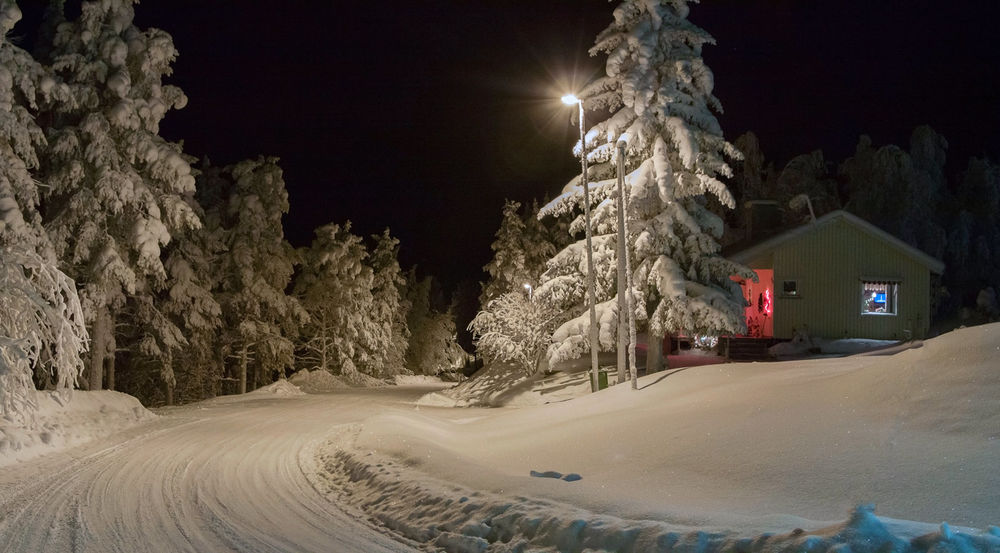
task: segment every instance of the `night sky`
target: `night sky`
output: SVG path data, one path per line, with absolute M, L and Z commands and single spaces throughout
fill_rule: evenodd
M 263 154 L 280 156 L 291 203 L 285 234 L 295 246 L 307 245 L 316 226 L 351 219 L 357 234 L 373 234 L 388 226 L 402 241 L 401 261 L 441 278 L 448 289 L 461 280 L 482 280 L 504 198 L 524 201 L 556 194 L 579 167 L 570 152 L 577 133 L 558 97 L 602 73 L 602 60 L 586 54 L 597 33 L 610 22 L 613 5 L 600 0 L 324 2 L 144 0 L 136 9 L 138 26 L 168 30 L 180 52 L 171 80 L 189 95 L 188 107 L 168 114 L 161 131 L 170 140 L 183 140 L 188 153 L 220 165 Z M 896 143 L 906 148 L 912 128 L 927 122 L 950 141 L 949 171 L 959 171 L 970 154 L 1000 158 L 1000 113 L 996 93 L 1000 78 L 1000 52 L 995 35 L 1000 3 L 989 1 L 924 2 L 918 1 L 707 0 L 692 7 L 690 20 L 709 31 L 719 43 L 706 48 L 705 59 L 716 75 L 716 93 L 727 111 L 719 120 L 730 141 L 749 129 L 757 132 L 766 156 L 780 166 L 792 156 L 819 148 L 835 163 L 850 155 L 861 133 L 871 134 L 875 144 Z

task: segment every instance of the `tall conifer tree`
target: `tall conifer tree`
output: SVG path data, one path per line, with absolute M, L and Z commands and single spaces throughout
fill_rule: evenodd
M 753 277 L 752 271 L 722 258 L 718 241 L 724 229 L 721 219 L 706 208 L 705 194 L 712 194 L 727 208 L 734 208 L 733 196 L 719 178 L 732 176 L 725 157 L 736 159 L 740 153 L 724 139 L 714 112 L 721 112 L 721 103 L 712 93 L 715 79 L 701 57 L 703 45 L 715 42 L 709 34 L 687 20 L 689 0 L 625 0 L 613 11 L 614 22 L 598 36 L 591 54 L 607 54 L 606 75 L 581 92 L 587 111 L 609 111 L 610 117 L 593 125 L 586 133 L 586 151 L 592 164 L 594 237 L 600 348 L 614 348 L 618 323 L 615 286 L 615 242 L 614 163 L 619 141 L 625 144 L 627 174 L 625 180 L 631 235 L 628 240 L 634 261 L 632 265 L 638 318 L 648 326 L 651 346 L 659 344 L 664 333 L 680 331 L 704 334 L 740 333 L 745 330 L 741 290 L 729 276 Z M 577 241 L 551 259 L 539 293 L 584 313 L 556 329 L 549 362 L 578 357 L 591 346 L 587 342 L 588 317 L 584 311 L 584 244 Z M 542 209 L 542 216 L 575 213 L 584 199 L 578 177 L 568 184 L 561 195 Z M 585 223 L 581 214 L 570 227 L 579 232 Z

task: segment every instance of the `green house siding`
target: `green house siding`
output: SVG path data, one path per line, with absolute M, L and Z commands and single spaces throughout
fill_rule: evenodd
M 929 325 L 929 272 L 926 266 L 886 242 L 840 219 L 777 246 L 772 253 L 776 296 L 774 307 L 774 335 L 779 338 L 791 338 L 796 330 L 805 327 L 810 335 L 830 338 L 859 337 L 878 339 L 900 339 L 924 336 Z M 887 279 L 899 282 L 897 315 L 861 315 L 862 282 L 864 278 Z M 797 280 L 798 297 L 782 296 L 782 283 L 787 280 Z M 754 261 L 765 262 L 767 255 Z M 766 268 L 755 264 L 751 267 Z

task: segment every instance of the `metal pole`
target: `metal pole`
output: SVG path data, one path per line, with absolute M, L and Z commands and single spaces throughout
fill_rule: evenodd
M 624 149 L 619 142 L 617 149 L 617 199 L 616 203 L 617 217 L 617 302 L 618 314 L 617 337 L 617 361 L 618 365 L 617 382 L 620 384 L 625 382 L 627 369 L 628 327 L 627 315 L 628 311 L 626 296 L 627 291 L 626 280 L 626 253 L 624 199 Z
M 627 295 L 625 305 L 628 315 L 629 344 L 628 349 L 631 384 L 631 390 L 637 390 L 636 335 L 634 292 L 634 283 L 632 274 L 631 259 L 628 253 L 627 244 L 627 236 L 629 235 L 628 198 L 625 193 L 624 180 L 624 161 L 627 144 L 623 141 L 618 141 L 618 153 L 619 192 L 621 211 L 619 222 L 621 228 L 622 246 L 621 253 L 624 258 L 624 277 L 627 283 Z
M 581 98 L 578 102 L 579 108 L 579 123 L 581 143 L 581 160 L 582 172 L 581 179 L 584 192 L 584 203 L 586 223 L 585 227 L 586 235 L 587 281 L 589 300 L 589 310 L 590 322 L 589 337 L 591 353 L 591 381 L 592 393 L 599 390 L 598 377 L 599 368 L 598 359 L 599 344 L 598 339 L 598 328 L 596 320 L 596 299 L 592 241 L 590 200 L 588 180 L 588 167 L 585 128 L 585 121 L 583 101 Z

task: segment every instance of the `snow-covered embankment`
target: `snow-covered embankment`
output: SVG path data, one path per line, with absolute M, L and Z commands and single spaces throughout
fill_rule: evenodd
M 140 423 L 153 419 L 155 415 L 144 408 L 136 398 L 122 393 L 111 391 L 66 391 L 55 392 L 45 391 L 34 392 L 38 408 L 31 423 L 21 424 L 0 417 L 0 466 L 26 461 L 41 455 L 77 445 L 115 433 Z

